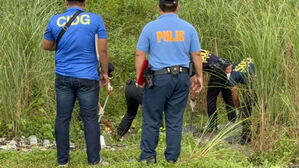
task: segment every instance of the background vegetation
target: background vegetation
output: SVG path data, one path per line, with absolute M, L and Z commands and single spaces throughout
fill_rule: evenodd
M 299 0 L 258 0 L 254 1 L 240 0 L 180 0 L 181 6 L 180 17 L 192 23 L 199 32 L 202 48 L 212 51 L 221 57 L 225 57 L 237 62 L 247 57 L 253 58 L 257 69 L 256 79 L 253 86 L 258 96 L 258 103 L 253 107 L 252 128 L 255 133 L 251 148 L 254 152 L 238 166 L 229 164 L 237 163 L 238 159 L 230 156 L 226 157 L 230 151 L 222 152 L 223 160 L 219 159 L 218 155 L 210 155 L 204 161 L 193 158 L 194 166 L 208 164 L 211 160 L 217 164 L 223 164 L 228 167 L 241 167 L 258 165 L 269 166 L 273 165 L 286 166 L 292 163 L 299 163 L 299 126 L 299 58 Z M 42 139 L 53 139 L 53 127 L 55 115 L 54 68 L 54 53 L 43 51 L 41 47 L 41 42 L 47 23 L 51 16 L 64 10 L 65 6 L 62 0 L 21 0 L 17 1 L 1 0 L 0 7 L 0 137 L 8 137 L 36 135 Z M 124 88 L 126 80 L 135 77 L 134 62 L 134 53 L 139 34 L 146 23 L 157 18 L 158 14 L 156 8 L 157 0 L 88 0 L 87 10 L 101 15 L 105 21 L 109 36 L 109 52 L 111 61 L 116 67 L 112 83 L 115 90 L 109 102 L 104 119 L 113 119 L 113 124 L 117 125 L 125 111 Z M 78 107 L 76 107 L 73 116 L 71 137 L 73 142 L 83 143 L 82 125 L 78 120 Z M 205 108 L 205 91 L 203 91 L 198 99 L 200 106 L 197 110 L 198 118 L 197 126 L 201 126 L 207 121 L 200 116 L 206 115 Z M 23 154 L 14 153 L 0 154 L 0 161 L 5 160 L 7 165 L 21 164 L 24 160 L 28 160 L 25 156 L 13 163 L 10 159 Z M 182 166 L 188 167 L 189 155 L 191 145 L 184 141 L 184 148 L 187 152 L 182 155 Z M 131 153 L 137 156 L 138 150 L 139 134 L 128 143 L 132 143 Z M 140 132 L 140 114 L 134 123 Z M 101 102 L 105 97 L 106 91 L 104 88 L 101 92 Z M 53 152 L 48 152 L 43 155 L 55 158 Z M 216 144 L 213 150 L 220 151 Z M 162 163 L 160 167 L 165 167 L 167 163 Z M 124 163 L 127 168 L 131 163 Z M 32 155 L 40 155 L 38 151 Z M 110 155 L 109 151 L 106 155 Z

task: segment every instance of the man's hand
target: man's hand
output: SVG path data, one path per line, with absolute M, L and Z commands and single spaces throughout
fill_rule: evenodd
M 200 93 L 203 88 L 203 81 L 202 76 L 194 75 L 196 76 L 192 77 L 191 82 L 191 89 L 196 93 Z
M 196 75 L 194 75 L 194 76 L 191 82 L 192 82 L 191 87 L 194 92 L 195 90 L 195 93 L 200 93 L 201 89 L 202 91 L 203 86 L 202 71 L 203 71 L 202 66 L 202 60 L 201 56 L 200 51 L 195 52 L 191 53 L 192 58 L 196 71 Z
M 100 87 L 102 88 L 108 84 L 109 80 L 108 74 L 106 73 L 102 73 L 101 71 L 100 78 Z
M 135 83 L 136 87 L 143 88 L 144 90 L 145 84 L 144 82 L 142 85 L 139 85 L 137 82 L 136 85 Z

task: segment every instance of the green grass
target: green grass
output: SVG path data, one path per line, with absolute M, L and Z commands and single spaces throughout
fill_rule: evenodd
M 188 135 L 184 135 L 182 141 L 182 149 L 180 157 L 177 163 L 174 165 L 167 163 L 164 158 L 165 142 L 165 132 L 162 130 L 157 151 L 157 159 L 158 163 L 154 165 L 149 165 L 137 162 L 138 157 L 140 153 L 139 147 L 140 137 L 139 131 L 136 130 L 122 142 L 117 142 L 112 139 L 111 138 L 110 134 L 104 134 L 107 144 L 114 148 L 114 150 L 107 148 L 101 150 L 101 156 L 106 160 L 104 161 L 109 162 L 109 166 L 100 166 L 103 167 L 168 167 L 199 167 L 208 168 L 213 167 L 218 168 L 227 168 L 234 167 L 238 168 L 249 167 L 255 167 L 257 164 L 260 167 L 287 167 L 289 163 L 284 159 L 289 158 L 290 153 L 285 153 L 281 155 L 280 153 L 285 151 L 270 151 L 273 153 L 263 153 L 264 158 L 251 152 L 250 146 L 240 146 L 236 145 L 232 146 L 221 140 L 205 155 L 201 156 L 201 155 L 204 150 L 204 146 L 210 144 L 202 144 L 198 145 L 192 136 Z M 29 152 L 5 151 L 0 151 L 0 167 L 57 167 L 56 158 L 56 151 L 54 150 L 42 151 L 36 148 Z M 70 155 L 70 162 L 69 167 L 91 167 L 87 163 L 85 150 L 81 149 L 82 150 L 71 150 Z M 292 148 L 296 147 L 291 143 L 286 141 L 280 144 L 285 148 Z M 83 147 L 84 148 L 83 141 L 82 143 Z
M 157 151 L 158 164 L 154 165 L 150 165 L 139 163 L 136 161 L 140 153 L 139 145 L 141 132 L 140 125 L 140 114 L 139 114 L 133 124 L 132 131 L 123 141 L 119 142 L 114 140 L 111 136 L 111 134 L 104 131 L 103 132 L 107 145 L 111 146 L 114 150 L 108 148 L 101 151 L 101 155 L 110 165 L 105 167 L 187 167 L 217 167 L 221 168 L 240 167 L 253 167 L 257 166 L 266 168 L 271 167 L 286 167 L 291 163 L 298 163 L 298 157 L 299 151 L 296 142 L 285 139 L 281 141 L 268 151 L 266 151 L 259 153 L 253 151 L 251 146 L 230 145 L 222 140 L 228 135 L 224 135 L 230 128 L 224 130 L 220 130 L 218 136 L 205 144 L 200 138 L 195 138 L 189 134 L 184 134 L 182 141 L 182 150 L 178 162 L 174 165 L 168 164 L 164 158 L 165 142 L 165 130 L 161 129 Z M 0 151 L 0 167 L 56 167 L 56 150 L 42 151 L 36 148 L 30 152 L 4 151 Z M 78 128 L 78 130 L 72 130 L 76 137 L 82 137 L 79 139 L 70 139 L 81 149 L 71 150 L 70 156 L 71 160 L 69 167 L 90 167 L 87 163 L 82 129 Z M 199 126 L 200 121 L 197 117 L 195 121 L 195 126 Z M 101 129 L 104 130 L 104 125 Z
M 179 161 L 174 165 L 167 163 L 163 155 L 165 147 L 164 140 L 165 142 L 165 137 L 160 139 L 159 145 L 157 149 L 158 157 L 157 155 L 158 164 L 154 165 L 149 165 L 137 162 L 140 151 L 138 146 L 139 142 L 139 137 L 135 139 L 134 134 L 126 141 L 120 143 L 126 145 L 126 147 L 115 147 L 116 151 L 112 151 L 109 149 L 103 149 L 101 152 L 101 156 L 111 165 L 107 166 L 100 166 L 103 167 L 170 167 L 209 167 L 213 164 L 213 167 L 246 167 L 251 166 L 244 154 L 240 151 L 229 148 L 227 144 L 223 143 L 217 145 L 211 153 L 202 158 L 197 157 L 200 151 L 194 147 L 195 145 L 193 138 L 189 136 L 184 136 L 183 141 L 183 145 L 181 155 Z M 53 167 L 57 166 L 56 159 L 56 150 L 42 151 L 36 149 L 30 152 L 25 153 L 17 152 L 0 152 L 0 165 L 3 167 Z M 71 151 L 70 156 L 71 159 L 69 167 L 90 167 L 87 163 L 86 158 L 86 154 L 84 150 L 78 150 L 74 151 Z M 109 135 L 106 135 L 106 141 L 113 146 L 119 143 L 109 139 Z M 165 133 L 161 134 L 165 136 Z

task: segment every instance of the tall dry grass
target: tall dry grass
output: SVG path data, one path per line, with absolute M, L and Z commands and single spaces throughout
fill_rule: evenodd
M 198 28 L 200 37 L 204 48 L 212 51 L 222 57 L 230 58 L 236 62 L 248 57 L 253 58 L 256 68 L 256 74 L 251 93 L 254 89 L 258 96 L 258 100 L 253 109 L 252 128 L 254 134 L 253 149 L 258 152 L 266 151 L 271 148 L 281 140 L 289 137 L 291 142 L 298 143 L 299 127 L 298 129 L 299 115 L 298 107 L 299 105 L 298 82 L 299 72 L 299 55 L 298 51 L 299 37 L 299 29 L 298 11 L 299 5 L 298 1 L 276 0 L 254 1 L 238 0 L 226 1 L 222 0 L 204 1 L 197 1 L 184 1 L 184 5 L 181 12 L 182 16 Z
M 0 57 L 0 110 L 1 120 L 8 129 L 7 133 L 15 134 L 18 130 L 23 121 L 24 123 L 23 116 L 30 115 L 34 116 L 33 112 L 38 112 L 47 117 L 53 110 L 53 84 L 52 79 L 54 74 L 53 72 L 54 66 L 53 55 L 47 52 L 44 52 L 41 47 L 41 41 L 45 26 L 50 16 L 56 12 L 55 8 L 51 8 L 54 6 L 58 6 L 56 1 L 51 1 L 51 2 L 42 0 L 32 1 L 18 1 L 2 0 L 0 6 L 1 6 L 0 25 Z

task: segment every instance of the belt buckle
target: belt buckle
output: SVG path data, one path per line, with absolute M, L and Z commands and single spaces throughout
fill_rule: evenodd
M 171 67 L 171 74 L 174 75 L 178 75 L 180 72 L 180 67 L 178 66 L 173 66 L 175 67 Z

